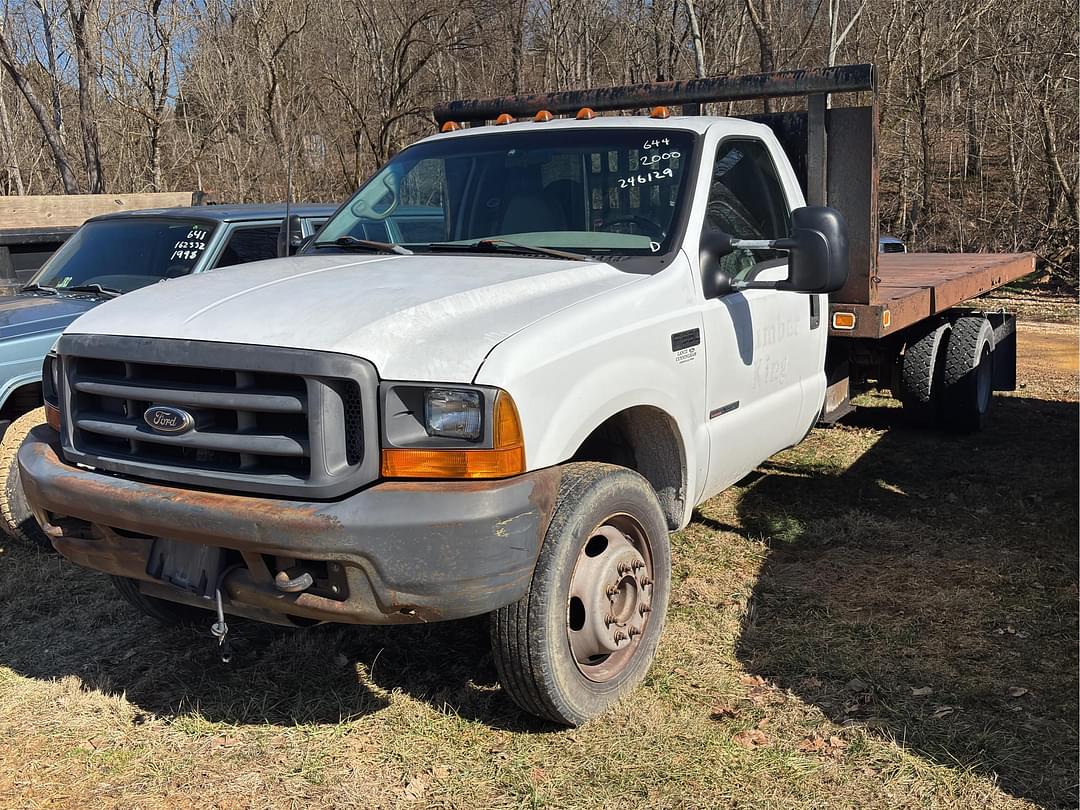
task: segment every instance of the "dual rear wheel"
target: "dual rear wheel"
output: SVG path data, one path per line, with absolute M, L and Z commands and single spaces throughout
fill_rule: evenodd
M 909 342 L 901 359 L 901 387 L 904 407 L 916 424 L 923 426 L 939 425 L 954 433 L 973 433 L 982 428 L 992 402 L 994 333 L 990 322 L 982 316 L 963 316 L 951 322 L 936 324 L 917 339 Z

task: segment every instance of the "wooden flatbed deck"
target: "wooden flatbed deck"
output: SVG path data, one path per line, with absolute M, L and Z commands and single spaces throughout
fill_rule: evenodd
M 934 253 L 894 253 L 877 255 L 877 282 L 871 284 L 871 303 L 864 304 L 830 301 L 830 314 L 840 311 L 855 314 L 855 329 L 833 330 L 830 316 L 830 335 L 840 337 L 881 338 L 995 288 L 1034 272 L 1034 254 Z

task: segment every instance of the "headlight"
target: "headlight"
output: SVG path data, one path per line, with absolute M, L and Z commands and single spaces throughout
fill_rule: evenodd
M 507 392 L 488 386 L 443 386 L 385 382 L 380 387 L 382 426 L 381 471 L 385 478 L 500 478 L 525 472 L 525 454 L 521 425 L 515 405 Z
M 424 400 L 424 420 L 427 433 L 431 436 L 449 437 L 475 441 L 482 437 L 482 399 L 479 391 L 448 389 L 426 389 Z

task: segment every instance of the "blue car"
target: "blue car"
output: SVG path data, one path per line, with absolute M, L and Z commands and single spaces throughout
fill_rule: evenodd
M 107 300 L 139 288 L 189 274 L 276 257 L 285 250 L 283 236 L 284 204 L 268 205 L 228 205 L 116 212 L 87 220 L 39 269 L 29 282 L 16 294 L 0 298 L 0 445 L 0 526 L 18 538 L 49 544 L 29 512 L 20 490 L 15 455 L 26 433 L 42 420 L 41 374 L 43 359 L 62 331 L 81 314 Z M 332 206 L 292 205 L 289 210 L 288 251 L 293 252 L 301 241 L 312 236 L 336 208 Z

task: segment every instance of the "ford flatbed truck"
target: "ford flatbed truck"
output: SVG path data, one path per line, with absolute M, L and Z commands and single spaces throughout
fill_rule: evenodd
M 877 255 L 875 74 L 867 65 L 451 103 L 434 110 L 442 131 L 403 150 L 370 178 L 298 255 L 139 290 L 92 310 L 66 329 L 44 366 L 48 423 L 32 430 L 17 456 L 29 502 L 57 550 L 74 562 L 110 574 L 123 595 L 146 614 L 167 621 L 202 615 L 225 645 L 230 614 L 297 627 L 321 621 L 378 624 L 428 622 L 490 614 L 491 643 L 503 690 L 526 711 L 562 724 L 581 724 L 636 687 L 652 662 L 667 610 L 672 568 L 668 533 L 689 523 L 693 509 L 811 431 L 851 410 L 850 395 L 867 386 L 891 388 L 919 420 L 962 432 L 979 428 L 995 388 L 1010 387 L 1015 361 L 1012 316 L 974 314 L 963 301 L 1033 270 L 1031 256 Z M 806 96 L 806 112 L 744 118 L 701 116 L 699 104 L 765 97 Z M 830 107 L 826 97 L 855 93 L 870 99 L 865 107 Z

